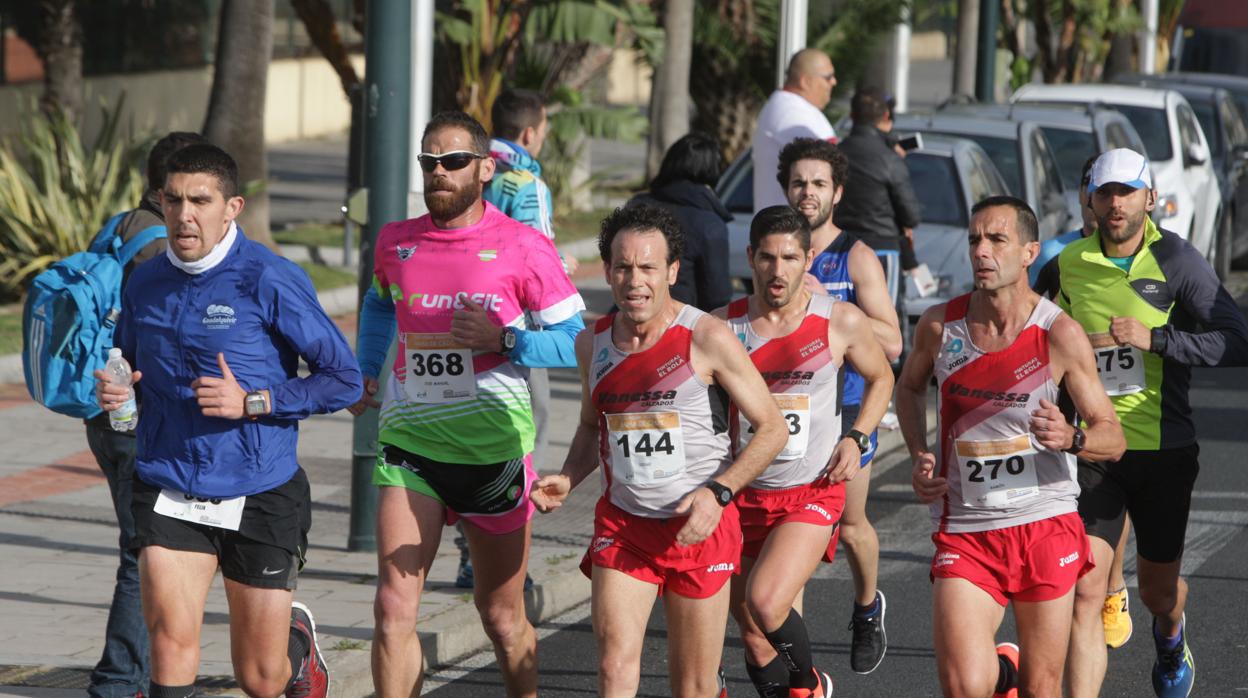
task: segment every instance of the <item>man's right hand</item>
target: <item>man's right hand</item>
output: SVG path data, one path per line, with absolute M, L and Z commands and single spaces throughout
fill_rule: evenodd
M 914 461 L 912 473 L 912 486 L 919 500 L 924 503 L 929 503 L 938 499 L 948 491 L 948 483 L 946 478 L 934 476 L 936 462 L 934 454 L 927 452 L 922 452 Z
M 380 403 L 373 397 L 379 389 L 379 384 L 378 379 L 371 377 L 365 377 L 363 382 L 364 384 L 364 389 L 360 400 L 346 409 L 354 416 L 359 416 L 364 413 L 367 408 L 380 408 Z
M 102 369 L 98 369 L 92 374 L 97 380 L 96 389 L 97 403 L 104 411 L 109 412 L 117 409 L 131 397 L 130 387 L 118 385 L 111 383 L 107 374 Z M 142 373 L 136 370 L 132 374 L 132 385 L 137 383 L 141 379 Z
M 544 476 L 536 482 L 531 490 L 529 497 L 541 513 L 548 513 L 561 506 L 571 491 L 571 481 L 568 476 L 561 474 Z

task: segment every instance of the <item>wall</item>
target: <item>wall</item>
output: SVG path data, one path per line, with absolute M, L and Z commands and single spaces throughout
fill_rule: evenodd
M 89 77 L 84 80 L 85 101 L 84 132 L 89 140 L 100 127 L 100 102 L 115 105 L 124 93 L 125 109 L 122 122 L 140 133 L 163 133 L 175 130 L 199 131 L 202 127 L 212 83 L 212 67 L 198 69 Z M 271 143 L 343 133 L 350 125 L 350 107 L 337 76 L 327 61 L 319 57 L 283 60 L 271 62 L 268 76 L 265 122 L 266 140 Z M 21 119 L 43 90 L 40 83 L 0 86 L 0 136 L 11 136 L 19 130 Z M 358 75 L 363 76 L 363 56 L 357 56 L 353 59 Z

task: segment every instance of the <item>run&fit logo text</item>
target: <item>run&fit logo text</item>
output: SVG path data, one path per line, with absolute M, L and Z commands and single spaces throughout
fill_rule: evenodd
M 207 307 L 202 323 L 207 329 L 220 330 L 227 329 L 233 326 L 236 322 L 235 311 L 231 307 L 221 304 L 211 304 Z
M 454 295 L 444 294 L 433 294 L 414 292 L 407 296 L 406 301 L 409 308 L 418 304 L 422 308 L 435 310 L 442 309 L 460 309 L 464 307 L 463 301 L 465 297 L 482 306 L 487 310 L 499 312 L 502 305 L 502 296 L 491 293 L 479 293 L 469 294 L 465 292 L 459 292 Z

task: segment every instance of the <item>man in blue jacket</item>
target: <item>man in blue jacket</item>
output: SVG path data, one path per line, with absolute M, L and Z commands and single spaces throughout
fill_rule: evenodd
M 221 567 L 229 603 L 235 674 L 241 688 L 250 696 L 326 696 L 329 678 L 318 649 L 311 614 L 291 597 L 306 552 L 311 503 L 308 479 L 296 460 L 297 421 L 312 414 L 332 412 L 354 403 L 363 388 L 358 366 L 343 336 L 325 314 L 306 275 L 296 265 L 247 239 L 234 221 L 245 203 L 238 193 L 237 165 L 227 153 L 209 143 L 185 147 L 169 158 L 161 203 L 169 233 L 166 254 L 136 269 L 125 291 L 115 342 L 135 369 L 133 379 L 142 396 L 132 502 L 145 619 L 151 636 L 151 698 L 180 698 L 194 696 L 204 604 L 217 567 Z M 109 384 L 102 371 L 96 373 L 100 406 L 113 410 L 127 397 L 126 388 Z M 298 377 L 299 358 L 311 368 L 310 376 Z

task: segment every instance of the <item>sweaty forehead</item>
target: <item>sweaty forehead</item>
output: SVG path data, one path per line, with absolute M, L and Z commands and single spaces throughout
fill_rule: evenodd
M 667 248 L 666 239 L 660 231 L 653 229 L 627 230 L 618 233 L 612 243 L 614 258 L 620 261 L 627 260 L 631 262 L 660 261 L 665 262 L 667 257 Z
M 1012 238 L 1017 238 L 1017 214 L 1012 208 L 1005 206 L 994 206 L 980 211 L 971 218 L 970 232 L 979 234 L 1000 233 L 1006 233 Z
M 176 172 L 167 174 L 164 190 L 168 194 L 176 194 L 182 196 L 199 196 L 222 197 L 220 184 L 216 176 L 206 173 L 190 173 Z

